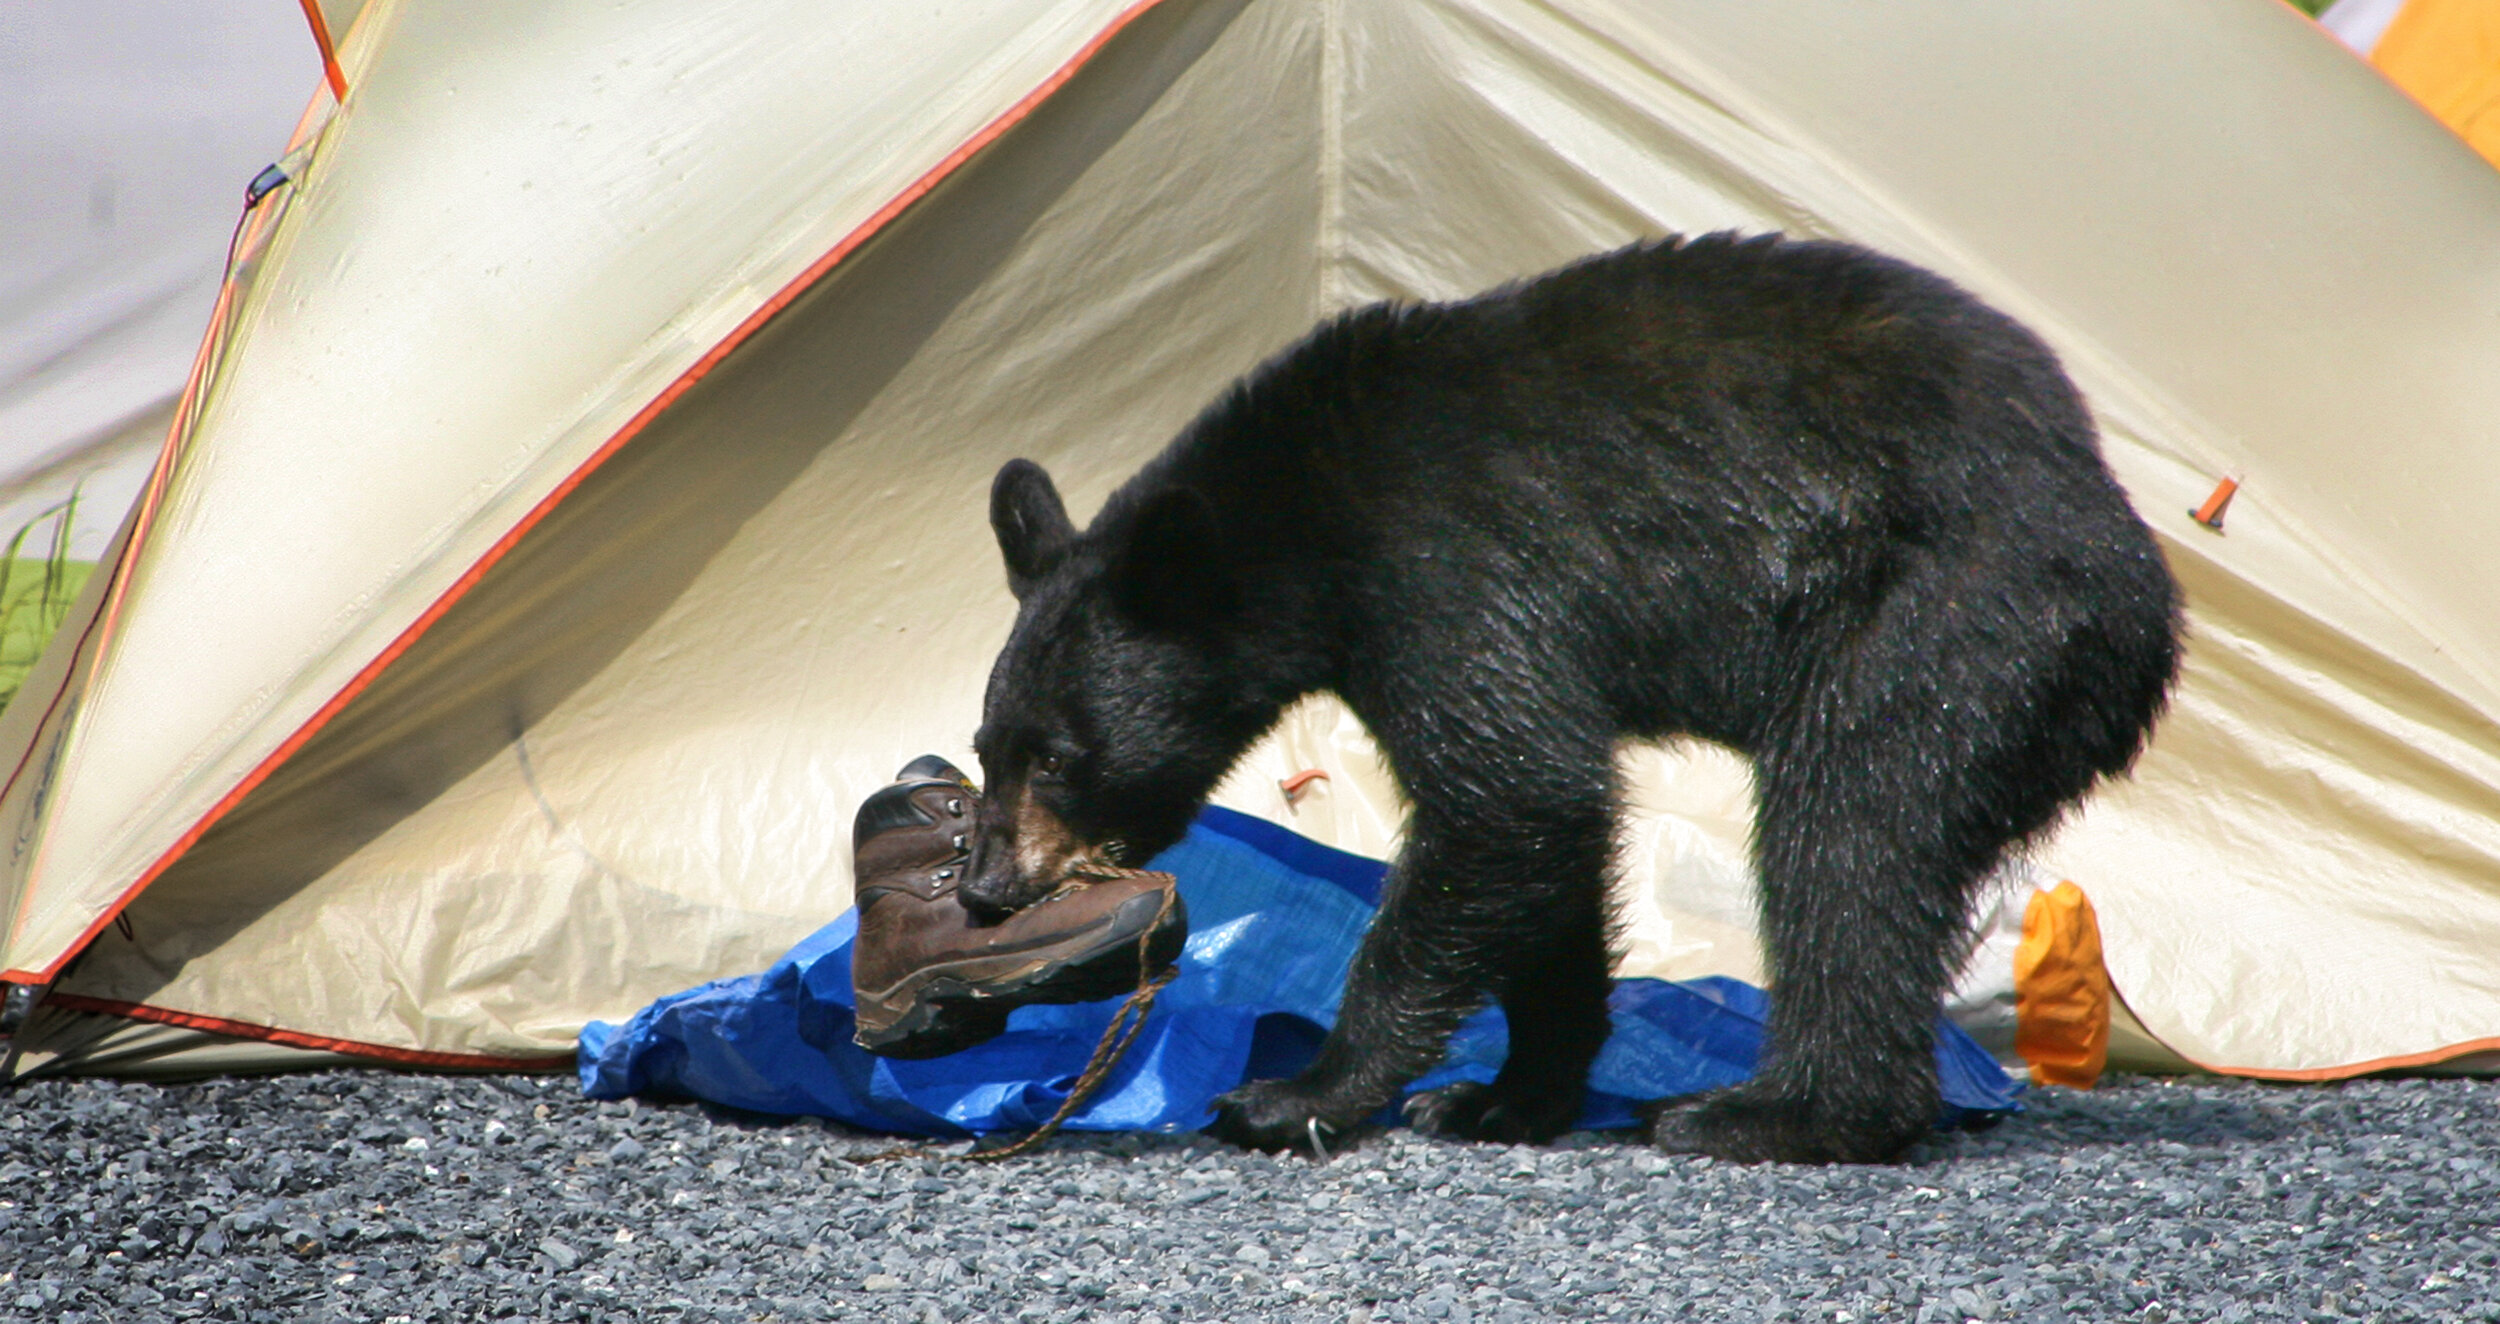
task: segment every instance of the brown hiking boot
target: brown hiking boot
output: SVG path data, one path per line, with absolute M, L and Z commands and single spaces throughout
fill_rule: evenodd
M 859 929 L 852 951 L 858 1045 L 881 1055 L 900 1058 L 938 1057 L 984 1041 L 1003 1031 L 1009 1010 L 1027 1004 L 1089 1002 L 1126 993 L 1177 958 L 1186 934 L 1185 912 L 1171 874 L 1124 870 L 1068 880 L 1053 894 L 990 925 L 977 925 L 958 898 L 980 802 L 968 778 L 941 759 L 925 755 L 861 804 L 853 830 Z

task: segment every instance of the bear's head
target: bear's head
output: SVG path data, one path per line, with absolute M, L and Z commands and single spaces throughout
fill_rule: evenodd
M 991 519 L 1020 610 L 1010 638 L 993 666 L 976 746 L 983 772 L 984 806 L 963 899 L 977 912 L 1003 913 L 1038 900 L 1088 862 L 1134 866 L 1179 839 L 1207 794 L 1269 721 L 1244 701 L 1261 686 L 1241 684 L 1242 650 L 1234 639 L 1240 603 L 1216 511 L 1192 489 L 1133 482 L 1080 534 L 1049 477 L 1038 465 L 1019 459 L 1003 467 L 992 486 Z

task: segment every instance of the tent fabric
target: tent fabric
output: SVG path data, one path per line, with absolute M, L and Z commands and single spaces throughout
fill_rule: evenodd
M 1332 310 L 1370 299 L 1455 297 L 1643 236 L 1731 228 L 1849 237 L 1939 269 L 2041 330 L 2089 394 L 2112 461 L 2187 587 L 2192 632 L 2184 686 L 2143 762 L 2019 864 L 2091 896 L 2117 995 L 2154 1038 L 2189 1060 L 2245 1072 L 2334 1074 L 2500 1044 L 2500 626 L 2471 567 L 2500 564 L 2489 420 L 2500 415 L 2500 176 L 2318 29 L 2271 0 L 2122 0 L 2071 11 L 1957 0 L 1738 7 L 1693 0 L 1069 0 L 917 10 L 756 0 L 676 23 L 602 6 L 549 6 L 489 33 L 446 0 L 374 0 L 340 44 L 351 96 L 307 138 L 305 169 L 269 200 L 147 530 L 0 723 L 3 968 L 74 998 L 251 1033 L 286 1032 L 371 1053 L 533 1062 L 666 993 L 769 964 L 848 906 L 847 811 L 915 753 L 965 754 L 987 666 L 1013 617 L 982 515 L 988 475 L 1016 454 L 1045 461 L 1082 514 L 1227 382 Z M 1747 873 L 1751 786 L 1735 755 L 1691 743 L 1623 751 L 1625 974 L 1762 979 Z M 1393 853 L 1402 810 L 1386 762 L 1340 706 L 1298 707 L 1218 792 L 1217 802 L 1370 857 Z M 2225 475 L 2242 485 L 2220 533 L 2188 516 Z
M 1018 1008 L 1000 1038 L 924 1062 L 881 1059 L 854 1045 L 850 958 L 858 917 L 853 910 L 808 938 L 764 973 L 718 982 L 659 1000 L 620 1026 L 593 1021 L 582 1034 L 579 1076 L 589 1097 L 620 1098 L 642 1093 L 687 1096 L 761 1113 L 825 1116 L 872 1129 L 915 1135 L 981 1134 L 1038 1127 L 1059 1110 L 1119 1003 Z M 1212 1119 L 1212 1099 L 1246 1080 L 1284 1077 L 1306 1064 L 1335 1018 L 1345 972 L 1381 894 L 1385 865 L 1330 849 L 1249 816 L 1211 807 L 1183 840 L 1148 866 L 1176 874 L 1193 928 L 1177 970 L 1120 1063 L 1066 1125 L 1075 1130 L 1194 1130 Z M 1639 1102 L 1735 1084 L 1751 1075 L 1759 1056 L 1768 1002 L 1753 985 L 1716 977 L 1683 984 L 1640 978 L 1620 981 L 1609 999 L 1616 1029 L 1595 1063 L 1580 1128 L 1630 1128 Z M 2019 1109 L 2016 1085 L 1974 1041 L 1941 1021 L 1937 1051 L 1947 1126 Z M 1508 1032 L 1499 1006 L 1487 1006 L 1457 1031 L 1444 1065 L 1408 1086 L 1408 1095 L 1462 1080 L 1490 1082 L 1505 1056 Z

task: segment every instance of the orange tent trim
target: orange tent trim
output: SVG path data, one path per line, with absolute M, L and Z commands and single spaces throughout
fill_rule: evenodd
M 338 62 L 333 41 L 317 0 L 300 0 L 302 9 L 308 20 L 323 63 L 325 79 L 335 99 L 344 104 L 348 90 L 342 69 Z

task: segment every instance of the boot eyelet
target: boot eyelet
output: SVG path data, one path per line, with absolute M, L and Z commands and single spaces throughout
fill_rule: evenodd
M 953 835 L 952 848 L 959 852 L 967 850 L 967 834 L 959 832 Z
M 960 816 L 963 811 L 963 801 L 959 798 L 950 798 L 947 804 L 947 812 L 952 816 Z
M 935 879 L 942 881 L 951 880 L 954 875 L 954 870 L 950 869 L 941 869 L 935 873 Z

